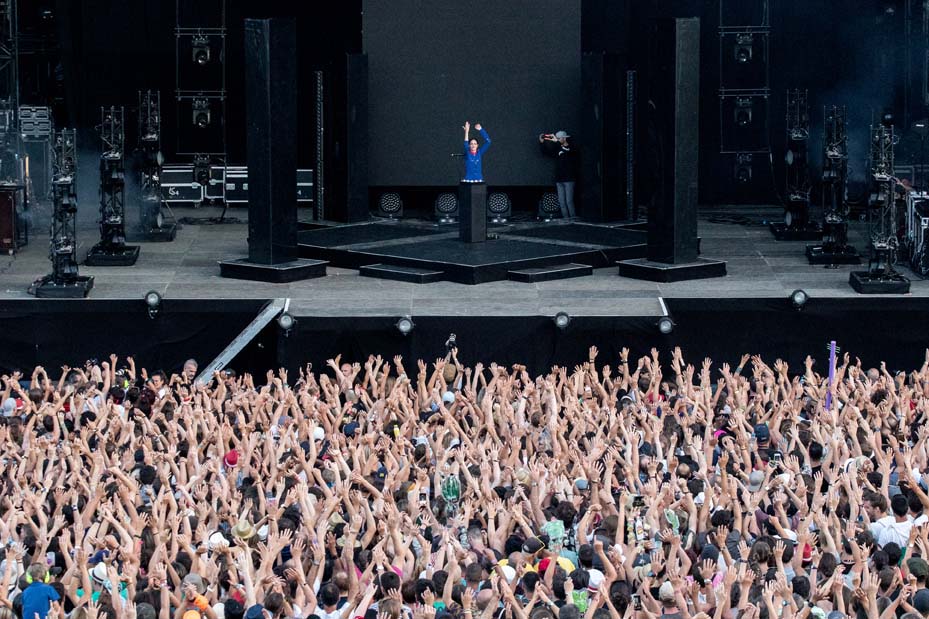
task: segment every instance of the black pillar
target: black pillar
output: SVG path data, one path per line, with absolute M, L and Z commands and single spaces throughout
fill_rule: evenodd
M 248 260 L 220 261 L 221 276 L 281 283 L 325 275 L 326 262 L 297 259 L 297 219 L 296 170 L 297 166 L 296 121 L 296 29 L 294 19 L 245 19 L 245 45 L 249 221 Z
M 461 182 L 459 186 L 460 232 L 460 240 L 469 243 L 478 243 L 486 241 L 486 202 L 487 196 L 485 183 L 481 182 L 476 183 L 466 182 Z
M 296 123 L 296 29 L 294 19 L 245 19 L 245 57 L 247 105 L 247 157 L 249 181 L 249 261 L 262 264 L 276 264 L 295 260 L 297 247 L 296 172 L 297 164 L 295 127 Z

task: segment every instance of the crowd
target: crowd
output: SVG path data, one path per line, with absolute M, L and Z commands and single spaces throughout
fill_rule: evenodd
M 524 366 L 461 366 L 455 350 L 431 364 L 373 357 L 361 364 L 330 360 L 327 368 L 253 376 L 226 370 L 200 383 L 193 359 L 176 376 L 137 368 L 131 358 L 62 368 L 56 381 L 43 369 L 2 377 L 0 533 L 0 619 L 497 619 L 884 619 L 929 617 L 929 472 L 926 419 L 929 400 L 929 356 L 920 370 L 894 375 L 844 357 L 833 374 L 809 360 L 799 372 L 746 355 L 737 367 L 687 364 L 677 349 L 663 368 L 657 351 L 635 361 L 625 349 L 612 367 L 591 347 L 588 362 L 532 378 Z

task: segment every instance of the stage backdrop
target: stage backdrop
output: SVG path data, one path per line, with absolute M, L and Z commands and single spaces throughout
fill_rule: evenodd
M 426 186 L 456 184 L 461 163 L 449 154 L 462 152 L 463 121 L 481 122 L 494 143 L 485 156 L 483 167 L 486 182 L 495 185 L 542 185 L 552 183 L 552 163 L 540 156 L 537 137 L 542 131 L 577 130 L 580 91 L 581 23 L 581 0 L 473 0 L 469 2 L 424 2 L 417 0 L 363 0 L 363 46 L 369 57 L 369 168 L 371 185 Z

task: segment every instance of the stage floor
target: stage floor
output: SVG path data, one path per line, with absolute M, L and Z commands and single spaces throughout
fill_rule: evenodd
M 458 225 L 442 225 L 406 220 L 372 222 L 319 230 L 301 231 L 298 236 L 301 257 L 329 261 L 333 266 L 354 269 L 373 264 L 412 267 L 441 272 L 443 280 L 465 284 L 480 284 L 508 279 L 508 271 L 577 263 L 599 268 L 611 266 L 620 260 L 643 257 L 646 250 L 646 232 L 579 223 L 541 223 L 531 222 L 492 226 L 486 242 L 470 244 L 458 242 Z
M 595 269 L 593 276 L 540 283 L 497 281 L 474 286 L 450 282 L 415 284 L 361 277 L 355 269 L 330 266 L 327 277 L 288 284 L 272 284 L 224 279 L 219 276 L 218 261 L 246 257 L 247 224 L 183 225 L 173 243 L 142 243 L 138 263 L 132 267 L 81 267 L 81 274 L 96 277 L 90 299 L 141 299 L 150 288 L 161 292 L 167 304 L 173 299 L 256 299 L 284 297 L 292 298 L 291 312 L 299 316 L 545 316 L 565 311 L 573 315 L 598 316 L 658 316 L 662 312 L 659 298 L 786 298 L 795 288 L 805 289 L 812 298 L 867 298 L 857 294 L 848 284 L 849 272 L 866 266 L 830 268 L 809 265 L 804 254 L 805 242 L 777 242 L 761 220 L 778 216 L 779 210 L 753 211 L 750 225 L 715 222 L 702 210 L 699 223 L 703 257 L 727 260 L 728 276 L 724 278 L 663 284 L 620 278 L 612 265 Z M 47 216 L 37 209 L 29 246 L 13 257 L 0 256 L 0 299 L 32 299 L 25 290 L 35 279 L 48 273 Z M 97 240 L 96 209 L 83 209 L 78 233 L 80 259 Z M 912 280 L 911 296 L 929 298 L 929 284 L 903 267 L 899 269 Z M 504 235 L 514 243 L 538 243 L 514 229 L 494 228 L 492 232 Z M 866 226 L 855 223 L 850 230 L 851 244 L 864 251 Z M 219 209 L 178 209 L 177 216 L 209 217 L 219 214 Z M 456 229 L 443 227 L 424 235 L 440 245 L 443 238 L 454 238 Z M 404 251 L 405 238 L 387 240 L 379 230 L 373 243 L 396 243 L 395 251 Z M 572 227 L 565 227 L 562 246 L 569 247 L 578 242 Z M 244 209 L 231 209 L 230 214 L 245 222 L 247 215 Z M 730 214 L 744 214 L 744 207 L 730 207 Z M 558 234 L 558 222 L 550 224 L 551 234 Z

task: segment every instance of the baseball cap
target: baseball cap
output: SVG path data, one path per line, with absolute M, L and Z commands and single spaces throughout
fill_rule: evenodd
M 751 492 L 756 492 L 760 490 L 765 480 L 765 473 L 762 471 L 754 471 L 749 475 L 748 490 Z
M 754 428 L 754 433 L 757 441 L 761 442 L 764 441 L 768 441 L 770 438 L 770 430 L 766 424 L 757 424 Z
M 569 138 L 570 136 L 568 133 L 562 130 L 560 130 L 555 133 L 555 137 L 558 139 L 565 138 Z

